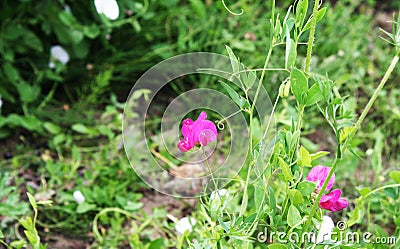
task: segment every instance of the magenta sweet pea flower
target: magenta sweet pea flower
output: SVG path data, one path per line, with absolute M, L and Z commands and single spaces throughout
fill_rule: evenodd
M 319 165 L 313 167 L 308 174 L 307 178 L 305 179 L 308 181 L 315 182 L 317 183 L 316 187 L 318 192 L 322 189 L 323 184 L 329 173 L 331 168 L 325 166 Z M 334 172 L 331 178 L 328 183 L 327 188 L 326 186 L 326 191 L 328 191 L 332 188 L 335 181 L 335 175 Z
M 216 140 L 218 135 L 216 127 L 214 123 L 206 119 L 207 115 L 203 110 L 200 114 L 196 122 L 191 119 L 184 119 L 182 126 L 182 134 L 184 138 L 180 141 L 178 143 L 177 147 L 181 152 L 185 152 L 191 149 L 196 145 L 200 144 L 202 146 L 206 146 L 207 144 Z
M 336 189 L 327 194 L 323 194 L 319 203 L 319 207 L 334 212 L 342 210 L 348 206 L 348 201 L 340 197 L 342 193 L 340 189 Z M 309 173 L 306 179 L 312 182 L 316 182 L 316 191 L 317 193 L 321 190 L 325 180 L 330 172 L 331 168 L 319 165 L 312 168 Z M 325 191 L 331 190 L 335 181 L 335 174 L 333 173 L 331 178 L 328 183 Z
M 340 211 L 348 206 L 348 202 L 346 199 L 340 198 L 340 197 L 342 193 L 340 189 L 337 189 L 333 190 L 328 194 L 327 195 L 323 194 L 319 203 L 319 207 L 334 212 Z

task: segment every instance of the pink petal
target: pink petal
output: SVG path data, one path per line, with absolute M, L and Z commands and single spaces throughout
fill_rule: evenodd
M 177 146 L 178 148 L 181 152 L 185 152 L 191 149 L 192 148 L 194 147 L 189 143 L 189 139 L 187 138 L 184 139 L 178 142 Z
M 199 116 L 197 120 L 204 120 L 208 117 L 207 116 L 206 112 L 202 111 Z
M 217 137 L 218 135 L 215 124 L 212 122 L 208 120 L 196 120 L 193 126 L 193 138 L 196 144 L 197 142 L 201 144 L 202 144 L 201 140 L 200 141 L 201 136 L 203 137 L 204 140 L 204 136 L 206 136 L 209 141 L 204 144 L 204 146 L 209 142 L 210 142 L 214 141 Z M 202 135 L 201 134 L 204 132 L 206 132 Z
M 193 120 L 189 119 L 185 119 L 183 122 L 182 129 L 182 134 L 184 137 L 191 136 L 189 135 L 193 132 L 192 131 Z
M 205 146 L 209 143 L 215 141 L 216 137 L 214 132 L 208 129 L 204 130 L 199 134 L 199 141 L 202 146 Z
M 340 189 L 335 189 L 328 194 L 326 195 L 322 195 L 321 199 L 319 203 L 319 207 L 324 209 L 329 210 L 334 212 L 339 211 L 347 207 L 348 206 L 348 202 L 346 199 L 340 198 L 340 197 L 342 193 Z
M 312 168 L 308 174 L 307 178 L 305 178 L 309 181 L 318 183 L 317 184 L 316 186 L 318 191 L 322 189 L 323 184 L 329 173 L 331 169 L 331 168 L 325 166 L 319 165 L 317 165 Z M 326 191 L 328 191 L 332 188 L 335 181 L 335 175 L 334 172 L 331 178 L 328 183 L 327 188 L 326 186 Z

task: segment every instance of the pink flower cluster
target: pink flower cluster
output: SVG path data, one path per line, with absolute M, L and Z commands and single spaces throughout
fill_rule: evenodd
M 185 152 L 191 149 L 195 146 L 200 144 L 202 146 L 206 146 L 207 144 L 216 140 L 218 135 L 216 127 L 214 123 L 206 119 L 207 115 L 203 110 L 200 114 L 196 122 L 189 118 L 184 120 L 182 126 L 182 134 L 184 138 L 180 141 L 178 143 L 177 147 L 181 152 Z
M 335 189 L 327 194 L 323 194 L 321 198 L 319 203 L 319 207 L 324 209 L 329 210 L 334 212 L 342 210 L 348 206 L 348 201 L 340 197 L 342 193 L 340 189 Z M 331 169 L 328 167 L 319 165 L 312 168 L 309 173 L 306 179 L 309 181 L 317 183 L 316 187 L 318 193 L 322 188 L 323 184 L 329 173 Z M 335 181 L 335 175 L 334 172 L 326 187 L 326 191 L 330 191 L 332 188 Z

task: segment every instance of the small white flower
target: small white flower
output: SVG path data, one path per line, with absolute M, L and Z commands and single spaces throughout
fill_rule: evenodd
M 94 2 L 96 9 L 99 14 L 103 14 L 108 18 L 111 20 L 114 20 L 118 18 L 119 16 L 119 8 L 117 3 L 116 0 L 94 0 Z
M 83 203 L 85 200 L 85 198 L 81 191 L 77 190 L 78 191 L 74 191 L 73 196 L 76 202 L 79 204 Z
M 333 230 L 335 226 L 333 221 L 332 220 L 329 216 L 323 216 L 321 224 L 320 224 L 316 243 L 321 243 L 325 241 L 329 241 L 331 239 L 332 231 Z
M 71 9 L 69 5 L 64 5 L 64 10 L 69 13 L 71 14 L 72 13 Z
M 225 189 L 221 189 L 219 190 L 213 191 L 210 196 L 210 200 L 218 199 L 222 199 L 224 196 L 228 196 L 229 194 L 227 190 Z
M 68 63 L 70 59 L 69 55 L 65 49 L 58 45 L 54 46 L 52 46 L 50 50 L 51 58 L 50 57 L 49 67 L 51 68 L 55 68 L 55 64 L 54 60 L 60 61 L 64 65 Z
M 196 224 L 197 221 L 192 217 L 183 217 L 176 223 L 175 228 L 178 233 L 183 235 L 185 232 L 186 231 L 192 232 L 193 228 L 191 227 Z
M 0 97 L 0 110 L 3 104 L 3 102 L 1 98 L 1 94 Z

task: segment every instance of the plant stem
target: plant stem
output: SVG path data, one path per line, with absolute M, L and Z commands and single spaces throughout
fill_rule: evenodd
M 319 4 L 319 0 L 315 0 L 314 5 L 312 16 L 310 32 L 309 39 L 308 38 L 307 52 L 306 61 L 305 72 L 308 74 L 310 70 L 310 64 L 312 52 L 313 44 L 314 43 L 315 29 L 317 21 L 317 15 Z
M 372 194 L 379 191 L 383 189 L 395 187 L 400 187 L 400 184 L 390 184 L 392 185 L 388 185 L 382 186 L 378 188 L 373 190 L 361 198 L 364 199 L 365 199 Z
M 374 92 L 364 109 L 359 118 L 354 126 L 355 130 L 354 128 L 350 133 L 343 146 L 342 155 L 347 148 L 348 144 L 348 143 L 354 136 L 361 126 L 361 124 L 369 112 L 373 104 L 377 98 L 380 92 L 384 86 L 395 67 L 399 60 L 399 56 L 395 55 L 392 60 L 391 63 L 382 79 L 381 79 L 380 83 Z
M 202 152 L 205 158 L 206 165 L 208 169 L 211 176 L 212 181 L 214 185 L 214 188 L 217 192 L 218 194 L 218 187 L 215 180 L 210 166 L 208 161 L 207 156 L 206 154 L 203 146 L 201 146 Z
M 362 123 L 380 92 L 387 81 L 391 73 L 399 60 L 399 56 L 395 55 L 390 65 L 380 83 L 369 101 L 365 107 L 363 111 L 355 125 L 355 129 L 353 129 L 349 136 L 346 140 L 342 148 L 341 154 L 343 155 L 347 149 L 348 143 L 354 136 L 359 128 L 360 128 Z M 336 156 L 331 169 L 328 175 L 325 180 L 323 185 L 313 205 L 304 227 L 302 231 L 305 232 L 310 224 L 312 219 L 315 214 L 317 207 L 322 195 L 325 191 L 329 181 L 331 178 L 337 167 L 337 165 L 341 158 Z

